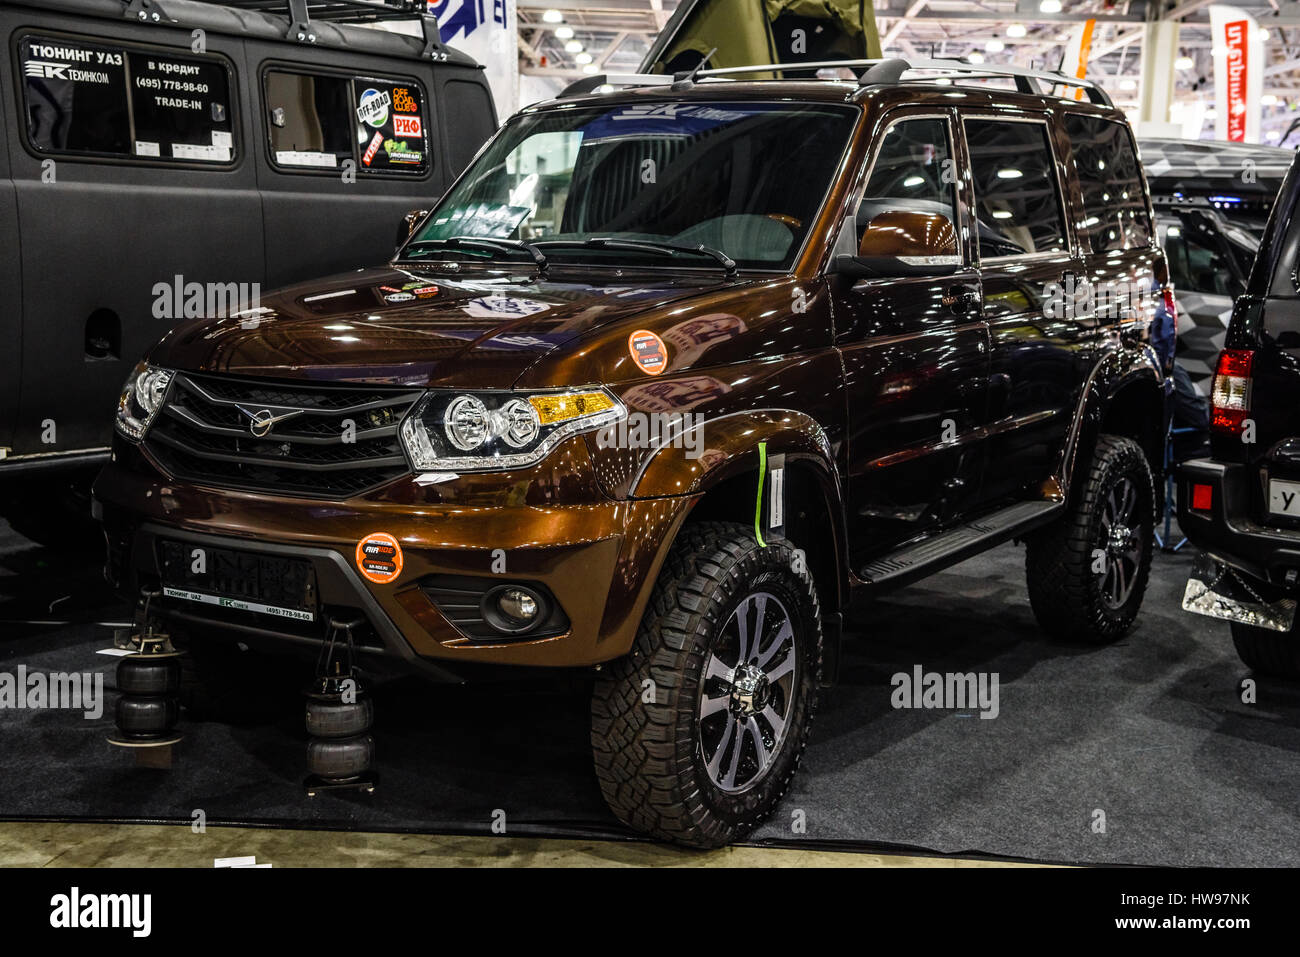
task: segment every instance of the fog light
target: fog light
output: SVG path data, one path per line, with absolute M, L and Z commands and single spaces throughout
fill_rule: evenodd
M 483 597 L 480 607 L 483 620 L 495 631 L 510 635 L 521 635 L 533 631 L 546 620 L 549 614 L 549 605 L 542 593 L 527 586 L 515 584 L 502 584 L 488 591 Z
M 504 616 L 522 624 L 530 623 L 535 620 L 539 607 L 536 597 L 530 593 L 520 588 L 510 588 L 501 592 L 497 597 L 497 606 Z

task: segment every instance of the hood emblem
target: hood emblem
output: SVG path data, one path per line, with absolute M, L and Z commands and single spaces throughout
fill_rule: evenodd
M 251 412 L 241 406 L 235 406 L 250 419 L 249 428 L 251 434 L 255 437 L 260 438 L 264 437 L 270 432 L 273 425 L 277 423 L 303 414 L 303 410 L 297 410 L 275 415 L 268 409 L 263 409 L 256 412 Z

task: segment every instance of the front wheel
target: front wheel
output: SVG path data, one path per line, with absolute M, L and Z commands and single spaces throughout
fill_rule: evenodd
M 1144 596 L 1151 563 L 1155 515 L 1155 485 L 1149 464 L 1139 444 L 1124 436 L 1100 435 L 1088 470 L 1077 477 L 1082 484 L 1073 506 L 1064 516 L 1028 539 L 1026 553 L 1026 575 L 1031 607 L 1041 627 L 1055 638 L 1100 644 L 1118 640 L 1133 626 Z
M 821 670 L 822 640 L 818 603 L 811 577 L 788 542 L 774 542 L 762 548 L 745 526 L 731 523 L 704 523 L 684 528 L 663 568 L 630 655 L 605 667 L 593 693 L 592 740 L 597 775 L 607 804 L 625 824 L 656 837 L 701 848 L 722 846 L 746 835 L 772 812 L 790 784 L 807 741 Z

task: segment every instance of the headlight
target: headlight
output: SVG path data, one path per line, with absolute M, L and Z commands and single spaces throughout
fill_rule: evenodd
M 142 361 L 135 367 L 125 383 L 119 400 L 116 418 L 116 428 L 121 435 L 134 442 L 139 442 L 162 404 L 173 375 L 172 371 L 152 368 Z
M 529 466 L 545 458 L 562 441 L 570 436 L 611 425 L 627 416 L 625 406 L 605 389 L 593 388 L 573 391 L 527 393 L 505 392 L 456 393 L 431 392 L 421 400 L 400 427 L 403 444 L 417 471 L 445 470 L 465 472 L 499 470 Z

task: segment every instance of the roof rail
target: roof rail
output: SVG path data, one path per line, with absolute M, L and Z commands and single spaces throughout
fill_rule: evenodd
M 1065 86 L 1086 90 L 1091 102 L 1105 106 L 1113 105 L 1108 94 L 1092 80 L 1069 76 L 1061 72 L 1006 66 L 976 65 L 953 59 L 916 59 L 888 58 L 881 59 L 837 60 L 779 64 L 762 64 L 701 70 L 695 74 L 698 79 L 719 79 L 755 73 L 847 68 L 859 74 L 859 87 L 895 85 L 910 71 L 929 71 L 975 78 L 1012 78 L 1019 92 L 1044 96 L 1040 81 L 1052 87 Z M 663 85 L 681 82 L 680 78 L 654 74 L 626 74 L 622 75 L 600 75 L 583 78 L 566 87 L 557 97 L 564 98 L 592 92 L 604 85 L 625 87 Z

